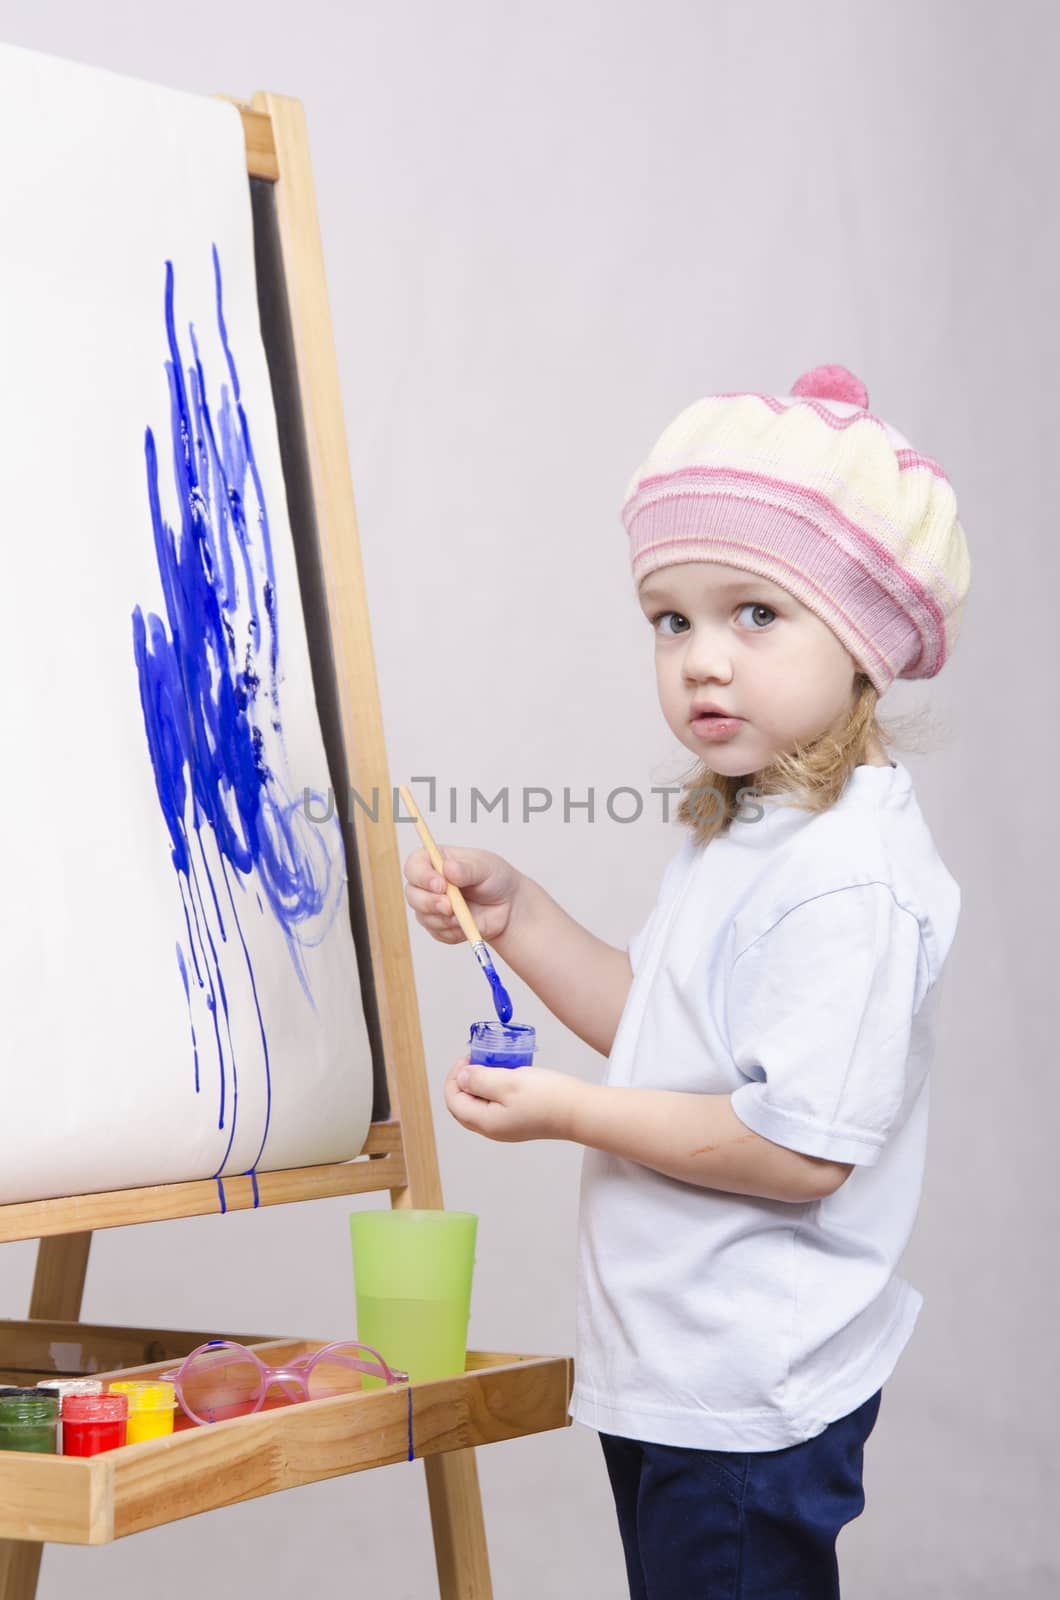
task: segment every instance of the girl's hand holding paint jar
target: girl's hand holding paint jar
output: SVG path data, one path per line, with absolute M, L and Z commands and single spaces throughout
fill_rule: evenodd
M 485 941 L 492 943 L 507 930 L 522 875 L 501 856 L 486 850 L 470 847 L 443 850 L 444 879 L 431 862 L 426 849 L 420 848 L 410 854 L 403 865 L 407 884 L 405 896 L 418 921 L 435 939 L 445 943 L 460 943 L 465 938 L 445 889 L 445 879 L 460 889 Z
M 516 1071 L 473 1065 L 466 1054 L 452 1066 L 444 1087 L 447 1109 L 462 1126 L 499 1142 L 517 1142 L 536 1139 L 573 1139 L 578 1103 L 587 1086 L 578 1078 L 532 1065 Z

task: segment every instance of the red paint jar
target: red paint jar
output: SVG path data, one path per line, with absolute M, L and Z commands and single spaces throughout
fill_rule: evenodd
M 127 1395 L 120 1393 L 95 1395 L 65 1395 L 62 1404 L 62 1431 L 63 1455 L 88 1456 L 125 1445 L 128 1404 Z

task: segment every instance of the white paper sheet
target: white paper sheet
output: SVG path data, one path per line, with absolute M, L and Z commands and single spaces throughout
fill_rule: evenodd
M 241 120 L 235 106 L 9 46 L 0 46 L 0 138 L 5 155 L 0 198 L 0 498 L 5 556 L 0 589 L 3 887 L 0 934 L 4 1019 L 0 1065 L 0 1203 L 339 1160 L 360 1152 L 370 1120 L 372 1081 L 337 820 L 321 826 L 305 817 L 304 790 L 327 794 L 330 782 L 314 697 L 255 287 L 251 213 Z

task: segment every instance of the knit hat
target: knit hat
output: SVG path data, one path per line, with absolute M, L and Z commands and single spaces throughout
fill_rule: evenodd
M 621 516 L 629 534 L 634 583 L 661 566 L 692 561 L 714 561 L 761 574 L 784 588 L 828 625 L 882 695 L 894 678 L 931 678 L 939 672 L 955 646 L 970 580 L 970 559 L 953 488 L 939 464 L 916 451 L 898 430 L 868 410 L 868 391 L 846 367 L 826 364 L 801 375 L 787 396 L 740 393 L 707 396 L 690 405 L 667 427 L 629 485 Z

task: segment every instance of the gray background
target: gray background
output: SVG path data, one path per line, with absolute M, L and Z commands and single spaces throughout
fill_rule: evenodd
M 943 858 L 963 889 L 962 921 L 946 972 L 923 1208 L 902 1269 L 927 1299 L 915 1336 L 888 1385 L 865 1459 L 866 1512 L 839 1537 L 846 1594 L 868 1600 L 897 1595 L 1042 1597 L 1055 1591 L 1056 1188 L 1052 1136 L 1056 871 L 1051 829 L 1057 588 L 1055 450 L 1058 320 L 1040 315 L 1056 286 L 1054 12 L 1042 5 L 771 3 L 539 4 L 188 0 L 180 9 L 105 1 L 7 0 L 0 12 L 2 38 L 189 90 L 243 94 L 265 87 L 303 99 L 309 122 L 392 776 L 434 775 L 442 791 L 437 836 L 506 852 L 596 932 L 620 946 L 644 920 L 678 835 L 655 797 L 625 826 L 605 815 L 610 790 L 671 782 L 686 760 L 655 705 L 650 636 L 633 598 L 618 508 L 629 476 L 667 420 L 700 393 L 746 387 L 782 391 L 808 366 L 839 360 L 862 376 L 875 407 L 951 473 L 971 546 L 974 584 L 956 657 L 933 684 L 894 686 L 882 710 L 929 714 L 919 749 L 900 748 Z M 97 1551 L 48 1547 L 40 1595 L 324 1594 L 430 1595 L 435 1573 L 422 1465 L 404 1463 L 175 1524 Z M 571 1352 L 579 1147 L 554 1143 L 499 1146 L 465 1132 L 446 1113 L 440 1084 L 489 997 L 471 958 L 412 929 L 446 1203 L 481 1215 L 470 1342 L 479 1348 Z M 84 1315 L 99 1320 L 341 1336 L 354 1330 L 345 1200 L 105 1232 L 94 1241 Z M 579 1425 L 478 1453 L 497 1600 L 625 1594 L 620 1544 L 598 1440 Z M 512 980 L 517 1015 L 540 1025 L 542 1064 L 596 1079 L 605 1065 Z M 0 1251 L 0 1305 L 23 1315 L 34 1261 L 29 1242 Z M 515 817 L 468 820 L 473 787 L 511 790 Z M 597 797 L 598 817 L 562 819 L 562 788 Z M 551 790 L 552 811 L 520 821 L 523 787 Z

